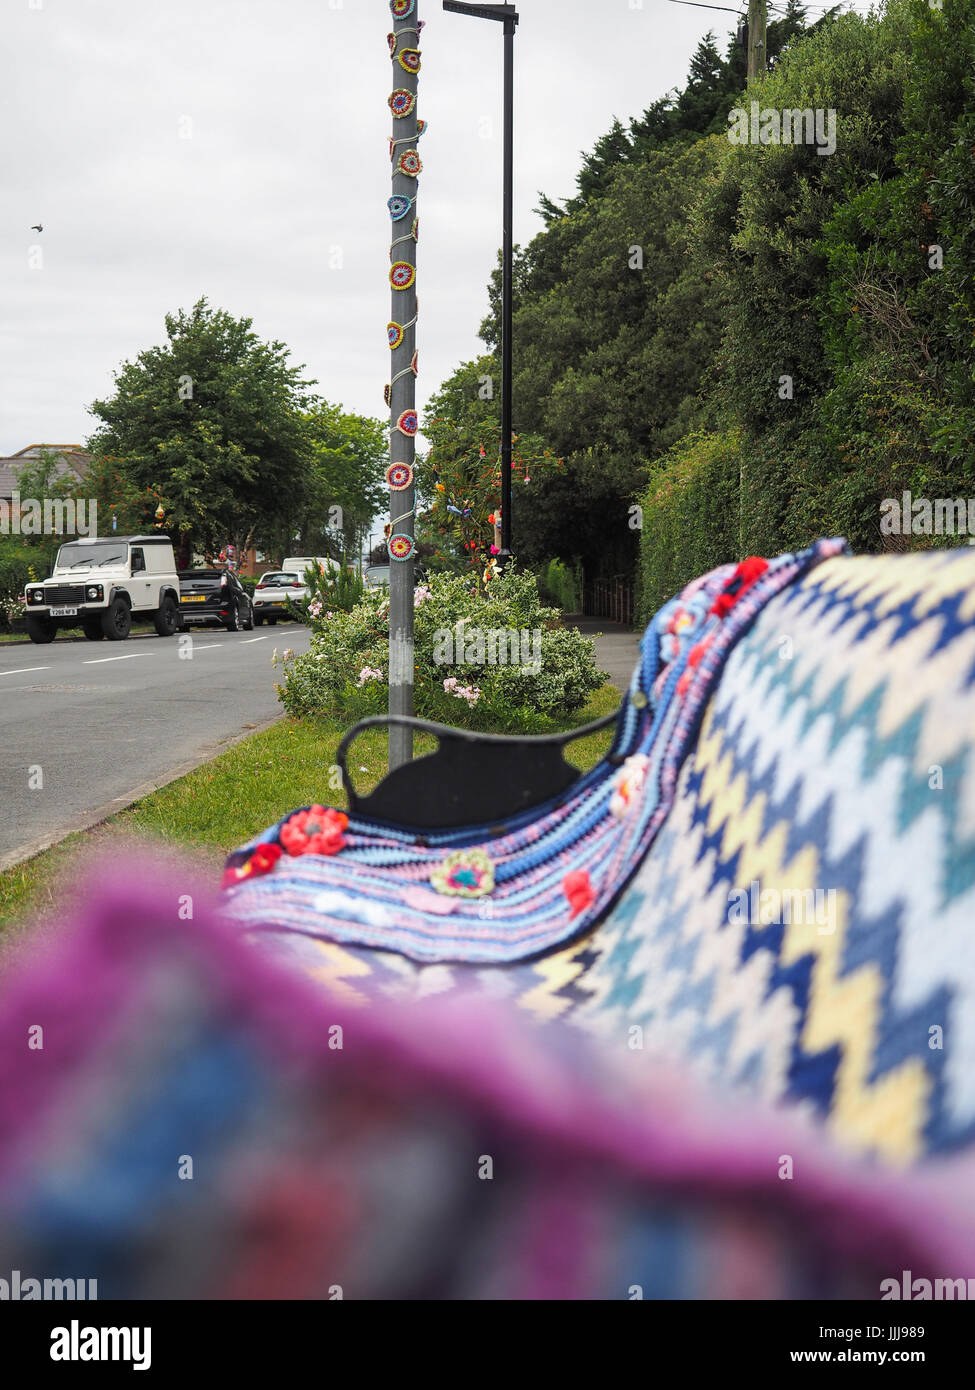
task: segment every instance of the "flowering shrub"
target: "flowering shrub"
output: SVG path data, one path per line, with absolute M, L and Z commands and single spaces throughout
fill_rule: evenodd
M 436 574 L 416 590 L 414 604 L 415 707 L 417 715 L 449 724 L 488 729 L 545 729 L 564 716 L 578 711 L 606 678 L 596 667 L 593 641 L 562 625 L 557 610 L 542 606 L 533 574 L 508 570 L 484 591 L 471 575 Z M 323 714 L 347 724 L 387 709 L 387 674 L 389 669 L 388 590 L 370 588 L 350 611 L 311 617 L 312 639 L 308 652 L 285 660 L 278 695 L 290 716 Z

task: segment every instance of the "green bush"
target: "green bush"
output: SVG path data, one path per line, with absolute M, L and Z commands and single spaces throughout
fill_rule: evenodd
M 724 562 L 739 558 L 741 551 L 741 488 L 742 437 L 740 431 L 730 430 L 719 434 L 694 433 L 670 450 L 659 464 L 650 485 L 641 500 L 643 515 L 640 570 L 639 617 L 644 623 L 692 578 Z
M 10 630 L 19 611 L 15 601 L 23 594 L 26 583 L 46 579 L 50 572 L 46 552 L 36 545 L 25 545 L 15 536 L 1 536 L 0 541 L 0 630 Z
M 436 575 L 415 591 L 415 708 L 417 715 L 453 725 L 481 729 L 542 731 L 579 710 L 607 678 L 596 667 L 593 641 L 561 625 L 557 610 L 542 605 L 534 575 L 511 571 L 493 580 L 487 592 L 472 583 L 470 576 Z M 298 657 L 285 653 L 279 696 L 289 716 L 324 714 L 347 723 L 387 709 L 389 595 L 386 589 L 369 589 L 349 611 L 327 610 L 311 620 L 313 635 L 310 650 Z M 503 632 L 507 662 L 491 661 L 491 636 Z
M 538 577 L 540 592 L 544 598 L 567 613 L 574 614 L 582 611 L 582 587 L 580 569 L 578 564 L 571 566 L 558 559 L 552 559 L 542 569 Z

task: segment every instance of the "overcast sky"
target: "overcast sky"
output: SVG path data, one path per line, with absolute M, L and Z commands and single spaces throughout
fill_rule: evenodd
M 37 442 L 81 443 L 93 427 L 87 404 L 111 391 L 113 370 L 164 336 L 163 316 L 206 295 L 213 305 L 252 319 L 259 335 L 284 341 L 330 401 L 383 418 L 383 384 L 388 379 L 389 93 L 393 85 L 386 36 L 392 26 L 387 0 L 0 0 L 0 97 L 4 136 L 0 153 L 0 454 Z M 501 25 L 442 12 L 440 0 L 418 0 L 423 30 L 419 112 L 430 123 L 421 144 L 419 290 L 420 405 L 455 366 L 482 351 L 476 332 L 486 310 L 486 285 L 501 239 Z M 539 188 L 556 199 L 572 194 L 581 156 L 618 116 L 625 121 L 684 79 L 695 44 L 713 26 L 723 52 L 735 16 L 657 0 L 517 0 L 521 19 L 516 40 L 515 240 L 524 243 L 542 227 L 534 212 Z M 33 244 L 43 247 L 43 267 L 28 264 Z M 342 268 L 329 268 L 334 248 L 341 248 Z

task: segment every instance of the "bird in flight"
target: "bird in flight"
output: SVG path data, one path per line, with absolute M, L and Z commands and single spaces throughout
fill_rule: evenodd
M 30 230 L 34 230 L 40 233 L 43 231 L 43 224 L 33 224 Z

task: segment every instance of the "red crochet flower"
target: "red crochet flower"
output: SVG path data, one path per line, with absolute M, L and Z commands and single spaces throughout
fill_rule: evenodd
M 595 894 L 590 879 L 588 871 L 583 870 L 569 872 L 563 879 L 562 886 L 571 907 L 570 917 L 574 918 L 591 905 L 595 900 Z
M 225 889 L 253 876 L 259 876 L 269 873 L 283 854 L 279 845 L 275 843 L 266 843 L 258 846 L 248 861 L 243 865 L 227 868 L 224 872 L 221 886 Z
M 281 841 L 288 853 L 293 856 L 309 853 L 332 855 L 341 850 L 346 844 L 343 832 L 349 824 L 347 815 L 331 808 L 315 805 L 308 810 L 295 813 L 287 820 L 280 832 Z
M 768 568 L 768 561 L 760 557 L 752 556 L 739 564 L 722 592 L 715 600 L 709 612 L 723 618 L 765 572 Z

